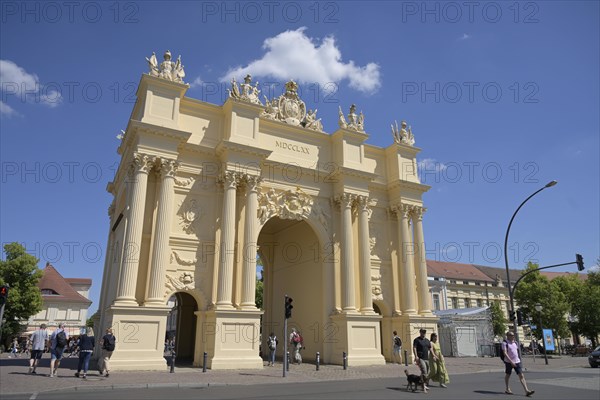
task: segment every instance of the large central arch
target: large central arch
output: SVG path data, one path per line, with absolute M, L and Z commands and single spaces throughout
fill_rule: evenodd
M 258 239 L 259 254 L 263 264 L 263 306 L 264 310 L 262 332 L 264 344 L 270 332 L 275 332 L 280 338 L 284 338 L 284 296 L 292 297 L 294 306 L 288 329 L 294 327 L 302 332 L 305 348 L 305 359 L 313 359 L 316 352 L 324 353 L 323 327 L 328 324 L 324 304 L 333 304 L 333 291 L 327 291 L 325 283 L 329 281 L 328 276 L 332 275 L 331 266 L 323 260 L 319 251 L 323 246 L 315 231 L 307 221 L 286 220 L 274 216 L 262 227 Z M 279 346 L 276 356 L 281 357 L 283 353 L 283 346 Z

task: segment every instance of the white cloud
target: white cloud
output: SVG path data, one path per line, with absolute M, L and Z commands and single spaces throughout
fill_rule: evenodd
M 40 83 L 38 76 L 34 73 L 29 73 L 12 61 L 8 60 L 0 60 L 0 89 L 4 94 L 4 98 L 11 96 L 16 96 L 19 100 L 24 101 L 37 102 L 53 108 L 59 105 L 62 101 L 62 95 L 59 91 L 47 88 Z
M 431 158 L 427 158 L 417 162 L 418 170 L 420 175 L 425 174 L 435 174 L 439 173 L 447 168 L 446 165 Z
M 197 77 L 190 83 L 190 87 L 193 88 L 201 86 L 203 84 L 203 80 L 199 77 Z
M 342 62 L 342 54 L 336 45 L 334 36 L 327 36 L 320 43 L 305 35 L 306 26 L 295 30 L 288 30 L 265 40 L 262 47 L 267 51 L 261 58 L 253 61 L 246 66 L 240 66 L 230 69 L 220 80 L 224 82 L 228 81 L 233 77 L 239 78 L 249 74 L 256 76 L 271 77 L 280 80 L 294 79 L 301 83 L 312 83 L 316 82 L 322 85 L 347 79 L 351 88 L 367 93 L 372 93 L 377 91 L 381 85 L 380 67 L 375 63 L 369 63 L 364 66 L 357 66 L 352 60 L 346 63 Z
M 0 116 L 11 117 L 20 115 L 20 114 L 7 104 L 2 101 L 0 101 Z
M 463 33 L 463 35 L 458 39 L 461 40 L 466 40 L 471 38 L 471 35 L 467 34 L 468 33 Z

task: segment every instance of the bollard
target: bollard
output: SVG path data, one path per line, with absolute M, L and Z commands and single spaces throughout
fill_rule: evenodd
M 407 350 L 404 350 L 404 354 L 405 366 L 408 367 L 408 359 Z
M 343 369 L 346 370 L 347 368 L 347 353 L 345 352 L 343 352 Z
M 205 373 L 207 369 L 207 358 L 208 354 L 209 353 L 205 352 L 203 354 L 203 368 L 202 372 Z
M 290 363 L 290 355 L 289 350 L 286 354 L 286 370 L 289 371 Z
M 318 352 L 316 352 L 316 371 L 319 371 L 320 365 L 320 353 Z
M 172 348 L 171 353 L 171 360 L 170 369 L 170 373 L 174 373 L 175 371 L 175 364 L 176 354 L 174 350 Z

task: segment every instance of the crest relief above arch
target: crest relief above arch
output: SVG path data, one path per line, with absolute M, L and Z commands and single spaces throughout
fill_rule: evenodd
M 324 234 L 328 231 L 330 215 L 324 211 L 317 201 L 311 196 L 305 193 L 301 188 L 298 187 L 294 190 L 290 190 L 277 192 L 272 188 L 269 189 L 261 188 L 258 200 L 258 209 L 257 216 L 259 219 L 261 228 L 271 217 L 278 217 L 282 219 L 295 220 L 299 221 L 304 220 L 308 221 L 312 214 L 312 219 L 317 220 Z

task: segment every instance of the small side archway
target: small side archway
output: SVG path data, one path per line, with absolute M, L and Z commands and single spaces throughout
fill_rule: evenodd
M 198 304 L 195 298 L 191 294 L 184 292 L 175 292 L 170 296 L 168 304 L 174 304 L 167 318 L 167 324 L 165 336 L 165 340 L 173 341 L 176 354 L 176 359 L 178 364 L 191 364 L 194 359 L 194 350 L 195 350 L 197 318 L 196 313 L 198 310 Z

